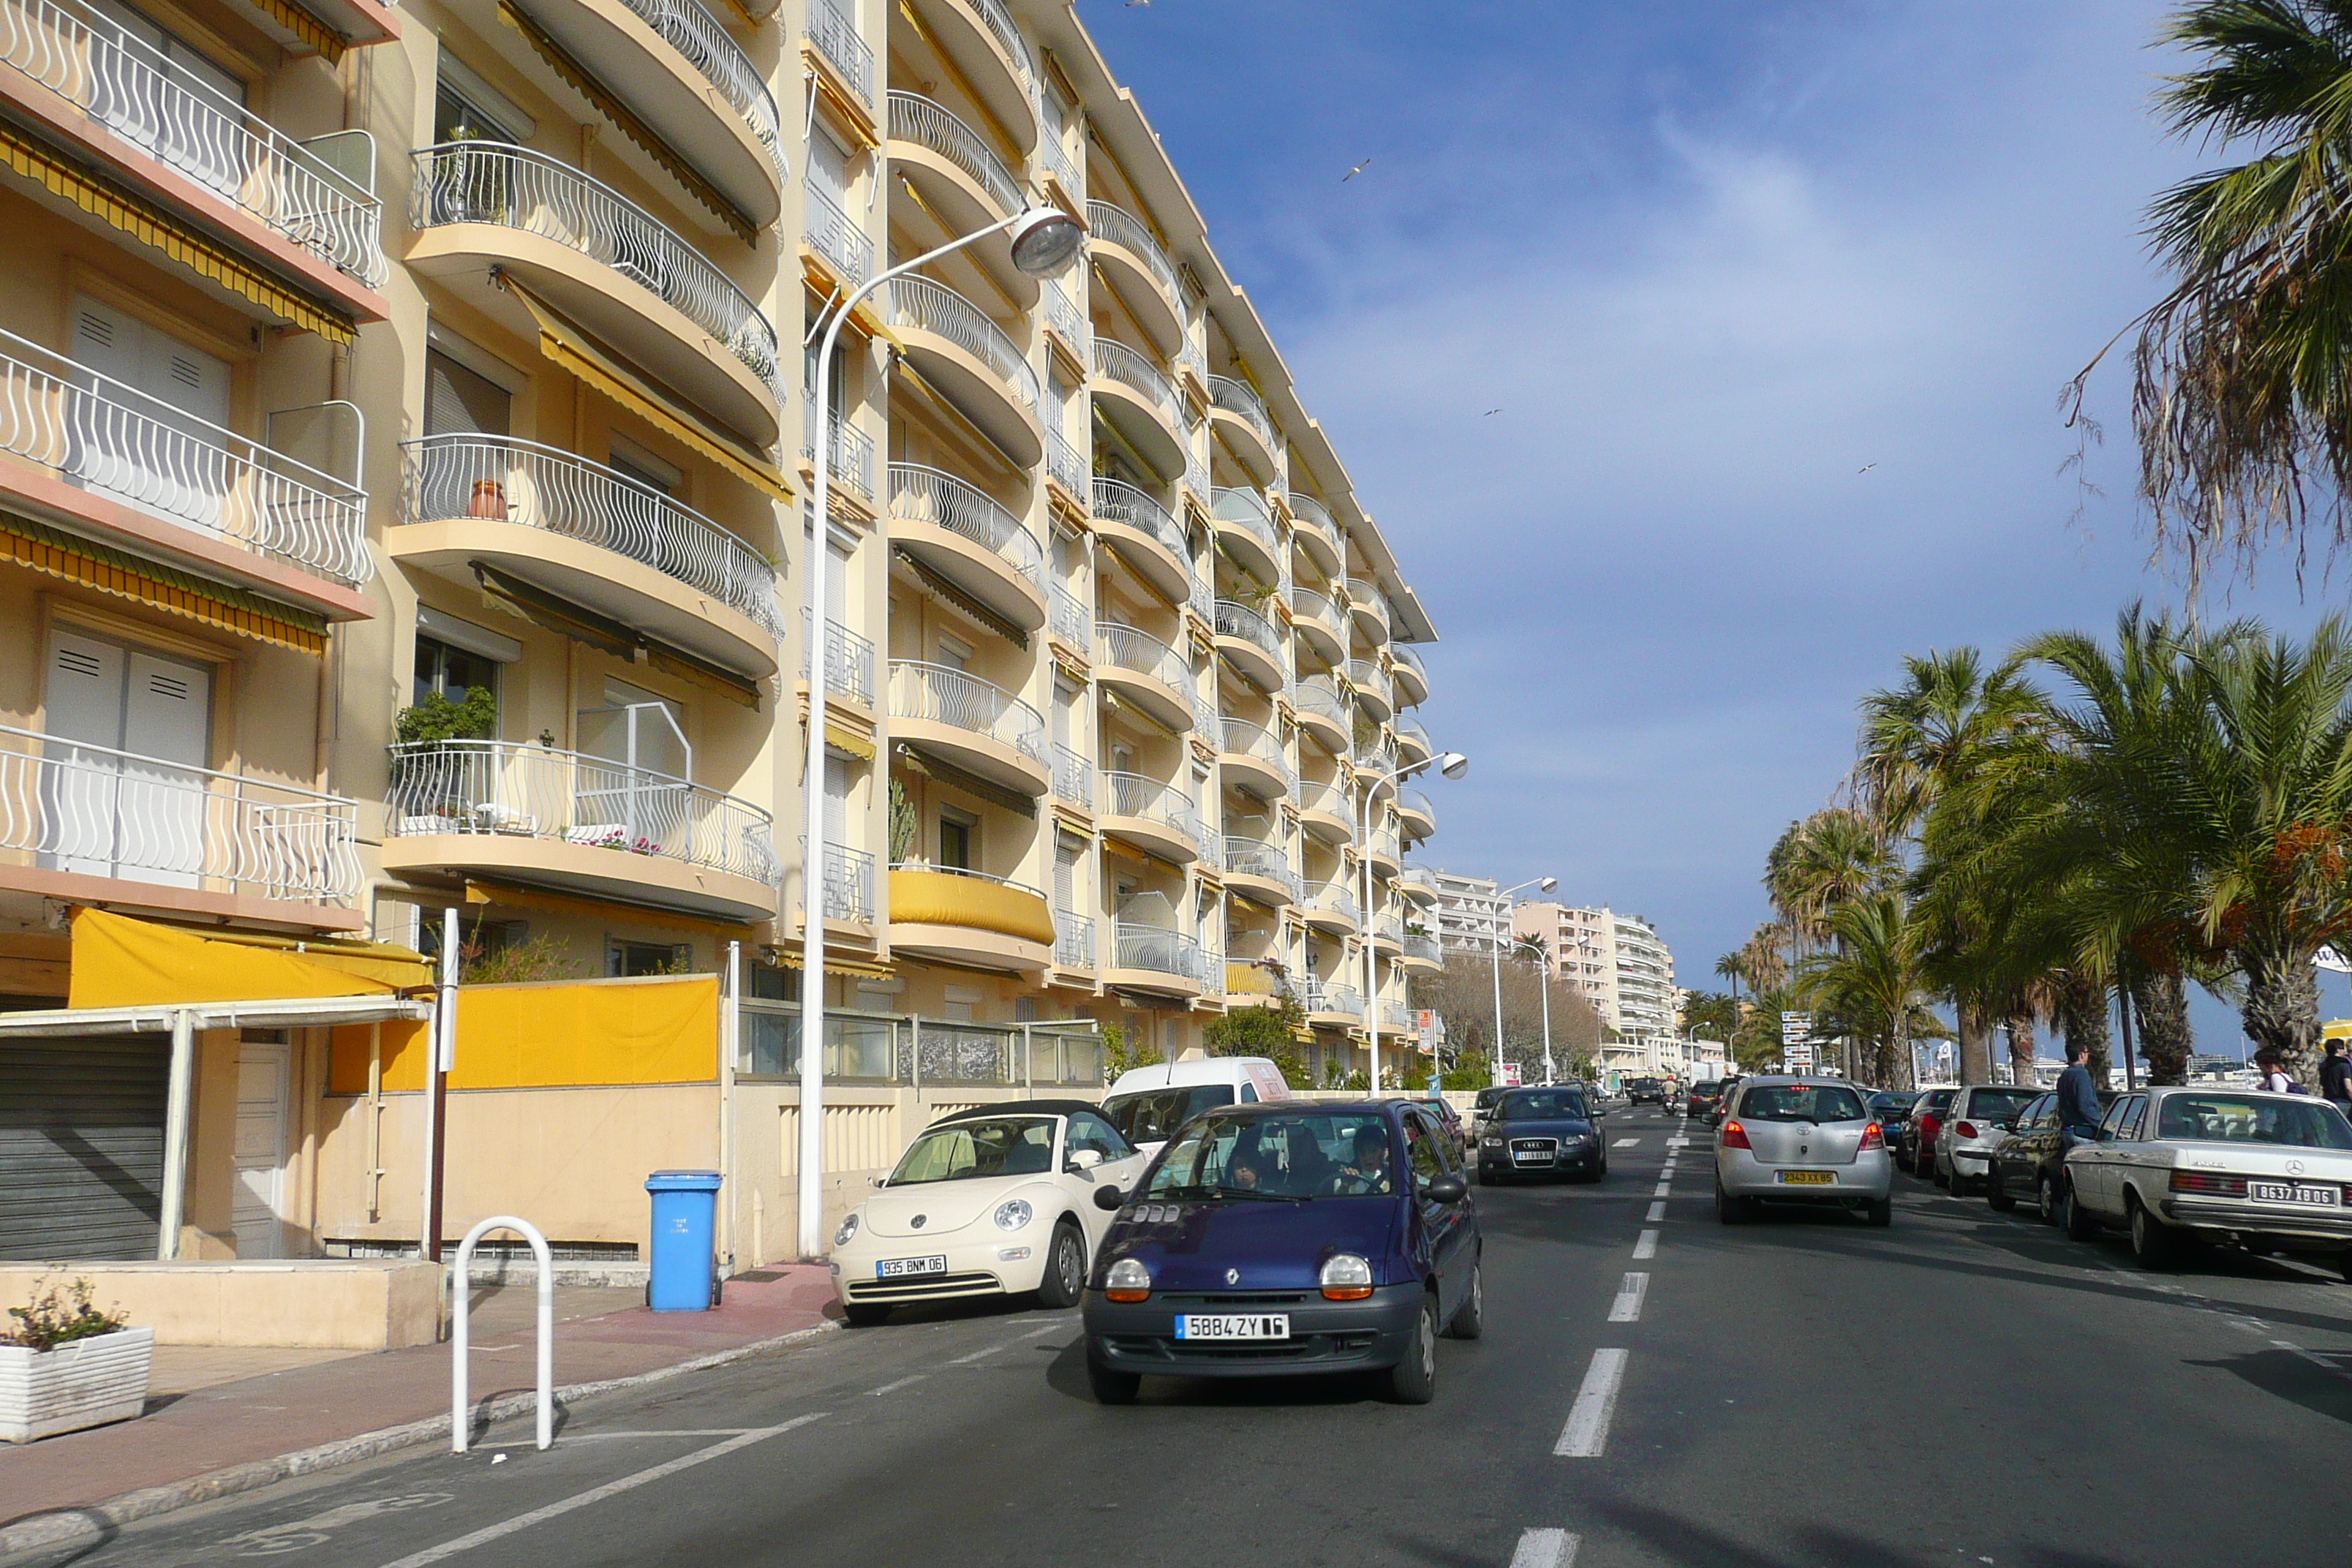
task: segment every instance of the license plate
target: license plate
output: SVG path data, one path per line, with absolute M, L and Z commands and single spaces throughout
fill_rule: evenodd
M 2341 1206 L 2342 1198 L 2339 1188 L 2330 1185 L 2307 1185 L 2281 1183 L 2249 1183 L 2249 1196 L 2257 1201 L 2326 1206 Z
M 1784 1170 L 1777 1173 L 1777 1179 L 1781 1184 L 1819 1185 L 1834 1184 L 1835 1178 L 1833 1173 L 1816 1171 L 1791 1171 Z
M 1523 1163 L 1549 1163 L 1556 1157 L 1550 1151 L 1518 1151 L 1514 1152 L 1513 1157 L 1516 1161 Z
M 897 1279 L 944 1275 L 948 1270 L 948 1259 L 943 1254 L 928 1257 L 880 1260 L 875 1265 L 877 1279 Z
M 1174 1320 L 1174 1338 L 1185 1341 L 1282 1340 L 1289 1338 L 1289 1323 L 1287 1314 L 1223 1315 L 1177 1314 Z

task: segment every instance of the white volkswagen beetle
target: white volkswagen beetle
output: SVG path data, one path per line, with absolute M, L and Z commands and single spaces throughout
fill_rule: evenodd
M 1077 1100 L 1030 1100 L 978 1107 L 944 1118 L 920 1132 L 875 1193 L 849 1213 L 836 1230 L 830 1259 L 838 1298 L 851 1324 L 879 1324 L 895 1306 L 936 1300 L 1031 1293 L 1045 1307 L 1072 1307 L 1080 1300 L 1090 1261 L 1113 1216 L 1094 1201 L 1098 1187 L 1131 1190 L 1146 1161 L 1092 1105 Z

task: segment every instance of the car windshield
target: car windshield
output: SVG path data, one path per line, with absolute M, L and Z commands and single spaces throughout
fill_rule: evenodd
M 1589 1120 L 1582 1096 L 1572 1092 L 1547 1090 L 1529 1090 L 1513 1094 L 1502 1101 L 1500 1115 L 1503 1121 Z
M 1768 1121 L 1822 1123 L 1864 1120 L 1865 1114 L 1860 1097 L 1851 1088 L 1832 1084 L 1795 1084 L 1788 1085 L 1760 1085 L 1747 1091 L 1738 1113 L 1747 1119 Z
M 1929 1090 L 1916 1106 L 1914 1110 L 1938 1112 L 1948 1110 L 1958 1091 L 1954 1089 Z
M 1146 1185 L 1145 1198 L 1202 1196 L 1296 1199 L 1392 1194 L 1396 1186 L 1391 1130 L 1386 1116 L 1374 1110 L 1329 1112 L 1287 1112 L 1251 1117 L 1212 1116 L 1191 1122 L 1167 1147 Z
M 1057 1118 L 1032 1116 L 1010 1116 L 958 1121 L 928 1128 L 903 1154 L 887 1183 L 894 1186 L 973 1178 L 1049 1173 Z
M 2262 1097 L 2200 1093 L 2168 1095 L 2162 1100 L 2156 1136 L 2162 1139 L 2258 1143 L 2352 1151 L 2352 1126 L 2342 1112 L 2323 1101 L 2266 1099 Z
M 1970 1092 L 1968 1114 L 1978 1119 L 1996 1122 L 2014 1122 L 2025 1106 L 2039 1097 L 2040 1090 L 2030 1089 L 1978 1089 Z
M 1873 1098 L 1870 1103 L 1872 1113 L 1882 1118 L 1898 1118 L 1908 1110 L 1914 1100 L 1914 1097 L 1897 1094 L 1882 1094 Z
M 1130 1143 L 1165 1141 L 1190 1118 L 1201 1110 L 1234 1103 L 1234 1089 L 1227 1084 L 1164 1088 L 1112 1098 L 1104 1102 L 1103 1113 Z

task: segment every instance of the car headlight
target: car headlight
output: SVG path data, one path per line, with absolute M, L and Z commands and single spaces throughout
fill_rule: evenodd
M 1356 1254 L 1339 1253 L 1327 1260 L 1320 1270 L 1319 1280 L 1322 1294 L 1328 1300 L 1362 1300 L 1371 1296 L 1373 1281 L 1372 1269 L 1367 1259 Z
M 994 1211 L 994 1222 L 999 1228 L 1007 1231 L 1016 1231 L 1029 1224 L 1033 1216 L 1032 1205 L 1028 1202 L 1015 1198 L 1003 1202 Z
M 859 1215 L 854 1211 L 843 1220 L 834 1235 L 834 1246 L 837 1248 L 848 1246 L 857 1233 L 859 1226 Z
M 1133 1258 L 1124 1258 L 1111 1264 L 1105 1276 L 1105 1296 L 1112 1301 L 1137 1302 L 1148 1299 L 1151 1283 L 1150 1271 L 1140 1260 Z
M 1490 1149 L 1499 1149 L 1504 1147 L 1505 1140 L 1499 1136 L 1490 1136 L 1483 1139 L 1483 1147 Z

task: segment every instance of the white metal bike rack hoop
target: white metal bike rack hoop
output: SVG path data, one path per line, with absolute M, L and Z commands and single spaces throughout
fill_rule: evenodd
M 503 1229 L 515 1231 L 528 1240 L 537 1262 L 537 1412 L 536 1447 L 543 1451 L 551 1446 L 552 1388 L 551 1371 L 552 1281 L 551 1251 L 540 1229 L 518 1216 L 500 1215 L 486 1218 L 475 1225 L 460 1242 L 453 1267 L 455 1295 L 452 1344 L 452 1452 L 462 1455 L 467 1451 L 470 1424 L 468 1388 L 468 1319 L 470 1260 L 477 1244 L 489 1232 Z

